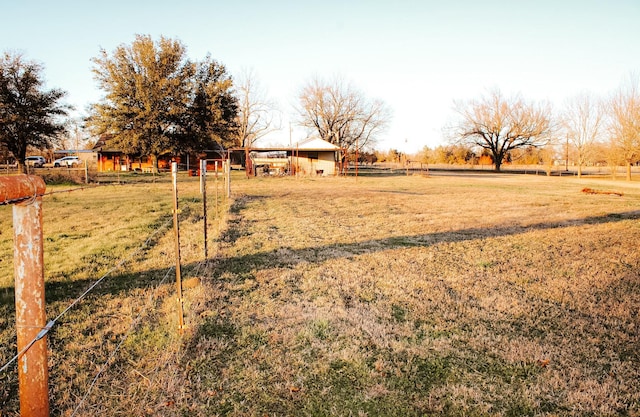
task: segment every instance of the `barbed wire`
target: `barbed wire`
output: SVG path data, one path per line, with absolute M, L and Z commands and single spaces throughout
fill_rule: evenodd
M 110 269 L 91 285 L 79 296 L 60 313 L 53 319 L 49 321 L 31 341 L 19 352 L 0 368 L 0 372 L 3 372 L 7 369 L 23 355 L 38 341 L 43 338 L 64 315 L 87 296 L 90 292 L 109 276 L 110 274 L 119 269 L 125 264 L 135 257 L 139 253 L 146 248 L 153 238 L 167 227 L 174 219 L 169 219 L 159 227 L 146 239 L 144 243 L 126 257 L 122 259 L 114 266 Z
M 146 248 L 155 237 L 169 227 L 173 219 L 169 218 L 149 235 L 142 245 L 121 260 L 92 284 L 88 288 L 53 319 L 49 321 L 27 345 L 4 365 L 0 368 L 0 372 L 4 372 L 17 361 L 37 342 L 46 336 L 62 317 L 78 304 L 110 275 L 115 271 L 121 268 Z M 82 408 L 100 378 L 109 368 L 113 363 L 113 359 L 120 350 L 127 339 L 139 325 L 149 307 L 143 307 L 137 316 L 132 322 L 129 329 L 124 335 L 96 374 L 87 390 L 70 416 L 75 416 Z M 50 191 L 0 203 L 0 205 L 9 204 L 61 193 L 68 193 L 116 184 L 98 184 L 99 185 L 83 186 L 67 189 Z M 197 196 L 192 198 L 182 199 L 183 205 L 181 212 L 188 217 L 191 212 L 191 205 L 201 202 Z M 167 271 L 161 281 L 155 286 L 155 290 L 151 291 L 147 305 L 153 301 L 156 296 L 158 288 L 164 284 L 174 267 L 172 265 Z M 196 274 L 199 274 L 201 269 L 209 261 L 205 260 L 197 263 Z M 118 185 L 133 185 L 131 184 L 117 184 Z
M 15 199 L 8 200 L 4 200 L 0 202 L 0 206 L 7 205 L 11 205 L 20 203 L 30 199 L 34 198 L 34 196 L 30 195 L 32 196 L 27 196 Z M 37 197 L 42 196 L 42 194 L 36 194 L 35 197 Z

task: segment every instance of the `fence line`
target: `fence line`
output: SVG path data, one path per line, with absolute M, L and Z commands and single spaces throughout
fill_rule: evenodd
M 142 319 L 142 314 L 148 310 L 148 308 L 141 310 L 131 324 L 127 332 L 124 334 L 119 342 L 100 368 L 94 377 L 89 387 L 80 401 L 70 416 L 73 417 L 80 411 L 83 406 L 86 399 L 94 387 L 100 377 L 108 368 L 123 344 L 135 329 Z M 167 271 L 162 279 L 153 289 L 156 290 L 167 281 L 172 270 L 176 268 L 176 266 L 172 266 L 167 269 Z M 198 276 L 202 267 L 209 261 L 206 257 L 202 262 L 197 262 L 196 272 L 196 276 Z M 155 294 L 151 293 L 147 301 L 149 307 L 150 306 Z M 164 224 L 168 229 L 169 224 L 173 219 Z M 195 204 L 195 200 L 189 202 Z M 206 190 L 205 192 L 205 199 L 206 197 Z
M 45 337 L 63 316 L 84 299 L 113 272 L 121 268 L 148 246 L 152 239 L 169 227 L 170 222 L 176 221 L 175 215 L 173 219 L 169 219 L 148 236 L 145 242 L 127 256 L 123 258 L 92 284 L 53 319 L 48 321 L 45 325 L 38 324 L 38 333 L 12 358 L 0 368 L 0 372 L 4 372 L 30 350 L 37 342 Z M 96 375 L 84 396 L 74 411 L 72 415 L 76 414 L 83 404 L 100 377 L 104 373 L 126 339 L 135 329 L 142 318 L 142 314 L 146 312 L 148 308 L 143 308 L 134 320 L 120 342 L 109 356 Z M 40 197 L 61 193 L 66 193 L 100 187 L 114 184 L 99 184 L 101 185 L 82 186 L 74 188 L 47 192 L 40 192 L 34 191 L 34 195 L 28 195 L 29 191 L 22 193 L 26 197 L 10 200 L 4 199 L 0 205 L 22 203 L 31 199 L 35 200 Z M 217 178 L 218 174 L 216 171 L 216 208 L 214 215 L 217 219 L 217 228 L 220 232 L 220 214 L 218 209 L 218 187 Z M 229 191 L 229 184 L 228 173 L 223 174 L 224 186 Z M 206 214 L 206 189 L 202 194 L 205 216 Z M 171 267 L 157 286 L 162 285 L 173 267 Z M 204 261 L 198 263 L 197 272 L 207 262 L 206 255 Z M 195 203 L 197 199 L 187 203 L 185 213 L 190 212 L 188 203 Z M 222 194 L 222 199 L 228 198 L 228 192 Z M 206 240 L 206 218 L 205 223 L 204 235 Z M 181 334 L 184 325 L 180 325 Z M 176 246 L 179 251 L 179 240 Z M 153 292 L 149 300 L 153 300 Z M 179 297 L 179 303 L 183 302 Z M 207 243 L 205 240 L 205 248 Z M 180 267 L 176 266 L 176 270 Z
M 173 217 L 159 227 L 146 239 L 144 243 L 127 257 L 122 259 L 114 266 L 110 269 L 97 280 L 60 313 L 53 319 L 48 322 L 45 327 L 41 329 L 37 336 L 32 339 L 26 347 L 19 352 L 0 368 L 0 372 L 5 371 L 36 342 L 44 337 L 65 314 L 83 299 L 96 287 L 113 272 L 119 269 L 141 251 L 146 248 L 148 244 L 162 229 L 167 228 L 173 220 Z M 89 188 L 97 188 L 95 187 L 79 187 L 73 189 L 53 191 L 40 194 L 35 194 L 36 197 L 82 190 Z M 0 205 L 5 204 L 10 204 L 27 200 L 35 197 L 28 197 L 0 202 Z
M 0 368 L 0 372 L 5 371 L 14 362 L 25 353 L 34 343 L 43 338 L 64 315 L 87 296 L 90 292 L 112 273 L 122 267 L 127 262 L 144 249 L 149 243 L 161 230 L 169 225 L 170 221 L 167 221 L 153 232 L 145 241 L 145 242 L 127 257 L 122 259 L 114 266 L 110 269 L 97 280 L 60 313 L 53 319 L 48 322 L 45 327 L 41 329 L 39 333 L 28 343 L 26 347 L 17 354 L 3 366 Z

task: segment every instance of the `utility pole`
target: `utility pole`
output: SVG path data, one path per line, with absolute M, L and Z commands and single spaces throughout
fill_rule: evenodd
M 567 134 L 566 139 L 566 150 L 565 167 L 565 171 L 569 172 L 568 171 L 569 153 L 569 138 Z

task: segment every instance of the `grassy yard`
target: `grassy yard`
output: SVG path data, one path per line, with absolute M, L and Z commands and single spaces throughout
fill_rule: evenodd
M 114 347 L 122 343 L 77 415 L 404 416 L 640 415 L 640 258 L 637 247 L 640 236 L 640 186 L 636 183 L 488 174 L 480 175 L 304 179 L 233 179 L 234 198 L 220 235 L 211 232 L 213 255 L 204 263 L 201 252 L 201 212 L 196 202 L 184 214 L 185 296 L 188 333 L 180 340 L 175 331 L 175 295 L 171 284 L 160 282 L 171 264 L 171 232 L 164 234 L 62 323 L 50 337 L 52 402 L 55 415 L 69 415 Z M 96 272 L 62 260 L 73 255 L 92 262 L 107 252 L 104 267 L 128 252 L 170 216 L 167 184 L 113 186 L 111 192 L 87 190 L 83 199 L 71 195 L 45 201 L 45 250 L 59 252 L 78 232 L 85 241 L 49 267 L 52 315 Z M 11 292 L 7 258 L 8 210 L 0 207 L 3 300 L 0 325 L 3 359 L 11 355 Z M 0 402 L 16 411 L 14 377 L 1 375 Z M 85 205 L 82 218 L 93 220 L 70 233 L 69 214 Z M 182 196 L 185 203 L 198 200 L 196 182 Z M 623 195 L 581 193 L 584 187 Z M 133 327 L 124 343 L 120 337 Z
M 94 282 L 110 270 L 115 269 L 84 300 L 62 317 L 49 335 L 51 404 L 52 415 L 71 415 L 89 389 L 93 379 L 106 362 L 108 371 L 101 376 L 77 415 L 95 415 L 96 406 L 108 415 L 117 415 L 119 410 L 127 410 L 131 402 L 139 400 L 131 391 L 145 366 L 160 367 L 182 346 L 176 331 L 177 323 L 175 290 L 174 251 L 172 216 L 173 201 L 170 175 L 159 178 L 120 178 L 134 183 L 101 186 L 69 192 L 63 190 L 78 188 L 72 185 L 49 186 L 43 204 L 46 295 L 48 319 L 54 318 Z M 0 362 L 2 366 L 16 353 L 14 293 L 13 282 L 12 207 L 0 206 Z M 191 280 L 202 266 L 202 211 L 197 179 L 184 177 L 180 181 L 183 276 Z M 0 375 L 0 417 L 18 415 L 17 371 L 15 367 Z M 209 208 L 210 233 L 215 239 L 215 231 L 218 226 L 213 196 Z M 118 355 L 108 359 L 119 345 Z M 115 268 L 123 260 L 127 260 L 121 268 Z M 119 395 L 128 398 L 120 404 Z M 140 415 L 132 411 L 124 415 Z M 213 192 L 213 181 L 209 188 Z

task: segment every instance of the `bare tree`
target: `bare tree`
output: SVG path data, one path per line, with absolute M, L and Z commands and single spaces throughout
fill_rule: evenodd
M 455 109 L 459 116 L 458 120 L 450 127 L 451 140 L 455 143 L 481 147 L 489 151 L 492 155 L 496 171 L 500 171 L 502 163 L 512 149 L 544 146 L 549 143 L 553 125 L 551 121 L 551 110 L 549 105 L 539 105 L 525 101 L 520 95 L 509 98 L 505 98 L 498 89 L 494 89 L 489 95 L 478 100 L 471 100 L 467 102 L 456 102 Z
M 238 145 L 244 147 L 251 147 L 257 140 L 272 132 L 280 129 L 280 120 L 276 103 L 268 99 L 266 93 L 261 87 L 253 71 L 244 69 L 239 78 L 236 95 L 238 100 Z
M 238 102 L 238 106 L 237 123 L 238 127 L 237 134 L 237 144 L 245 148 L 245 168 L 248 179 L 253 175 L 253 166 L 249 154 L 249 148 L 253 146 L 256 141 L 270 133 L 280 129 L 280 121 L 276 103 L 268 99 L 266 93 L 261 87 L 253 71 L 244 69 L 241 75 L 236 94 Z
M 604 115 L 603 108 L 600 102 L 589 93 L 584 92 L 567 100 L 565 108 L 562 117 L 562 124 L 567 136 L 568 140 L 573 146 L 575 150 L 578 167 L 578 177 L 582 177 L 582 168 L 589 160 L 593 156 L 594 146 L 599 139 L 602 133 L 604 125 Z
M 385 129 L 391 117 L 391 112 L 382 100 L 368 100 L 363 93 L 337 76 L 333 81 L 328 82 L 315 78 L 301 89 L 299 96 L 300 104 L 299 111 L 301 118 L 301 125 L 316 130 L 320 138 L 336 145 L 348 151 L 373 145 L 377 135 Z
M 631 181 L 631 165 L 640 159 L 640 90 L 637 76 L 630 76 L 627 81 L 623 83 L 613 95 L 609 102 L 609 113 L 610 118 L 609 129 L 613 148 L 614 148 L 619 159 L 623 161 L 626 166 L 626 179 Z

